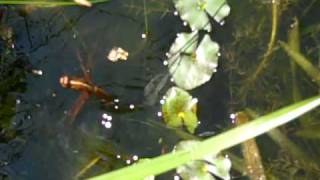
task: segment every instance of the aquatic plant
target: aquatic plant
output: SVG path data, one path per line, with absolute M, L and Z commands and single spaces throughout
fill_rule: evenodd
M 191 97 L 188 92 L 185 91 L 176 87 L 172 87 L 172 88 L 168 90 L 165 96 L 164 102 L 162 106 L 163 117 L 165 122 L 168 127 L 178 128 L 182 128 L 185 127 L 189 132 L 193 134 L 199 122 L 198 121 L 196 113 L 197 99 Z
M 126 179 L 142 179 L 147 176 L 156 175 L 169 170 L 175 168 L 192 160 L 199 160 L 208 155 L 213 155 L 218 153 L 222 150 L 226 149 L 252 138 L 262 134 L 274 128 L 284 124 L 319 106 L 320 104 L 320 96 L 316 96 L 280 109 L 236 128 L 231 129 L 226 132 L 207 139 L 194 146 L 187 149 L 177 151 L 151 159 L 150 161 L 142 162 L 102 175 L 91 178 L 92 180 L 113 179 L 125 180 Z

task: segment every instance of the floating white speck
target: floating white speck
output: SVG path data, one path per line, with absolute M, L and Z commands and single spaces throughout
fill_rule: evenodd
M 115 105 L 114 107 L 115 109 L 119 109 L 118 105 Z
M 110 121 L 106 121 L 104 125 L 107 129 L 108 127 L 108 129 L 112 127 L 112 123 Z
M 162 116 L 162 112 L 158 111 L 160 112 L 157 112 L 157 116 L 160 117 Z
M 33 74 L 41 76 L 43 75 L 43 71 L 42 70 L 38 70 L 34 69 L 32 71 Z
M 111 121 L 112 120 L 112 116 L 110 114 L 107 118 L 108 121 Z
M 218 51 L 217 56 L 220 57 L 221 55 L 220 51 L 219 53 Z
M 126 164 L 129 164 L 127 165 L 131 164 L 131 160 L 127 159 L 129 160 L 126 160 Z
M 16 104 L 20 104 L 21 102 L 21 100 L 20 99 L 16 99 Z
M 109 115 L 107 113 L 103 113 L 102 116 L 103 119 L 107 119 Z
M 167 66 L 168 65 L 168 61 L 166 60 L 164 60 L 163 63 L 164 66 Z
M 142 33 L 141 38 L 144 39 L 148 36 L 144 33 Z
M 131 158 L 135 161 L 136 161 L 140 158 L 136 155 L 135 155 Z
M 121 155 L 117 154 L 119 155 L 116 155 L 116 158 L 119 159 L 121 158 Z
M 163 100 L 162 98 L 160 101 L 160 105 L 161 103 L 163 105 L 165 102 L 164 98 Z
M 77 36 L 74 32 L 73 37 L 74 40 L 75 38 L 76 40 Z
M 174 79 L 172 78 L 169 79 L 171 80 L 169 81 L 174 82 Z
M 134 109 L 135 108 L 134 104 L 130 104 L 129 107 L 130 109 Z
M 103 125 L 105 125 L 106 121 L 102 120 L 101 123 Z
M 173 15 L 174 13 L 174 16 L 178 16 L 178 11 L 174 11 Z
M 56 93 L 52 93 L 52 97 L 56 97 Z
M 187 22 L 184 21 L 183 24 L 183 26 L 187 26 L 188 25 Z
M 31 115 L 27 115 L 27 119 L 31 119 Z
M 174 180 L 180 180 L 180 177 L 178 175 L 174 175 Z
M 119 99 L 114 99 L 114 102 L 118 103 L 119 101 Z
M 222 27 L 225 23 L 225 21 L 222 21 L 219 23 Z
M 230 119 L 235 119 L 236 118 L 236 114 L 234 113 L 232 113 L 229 115 Z

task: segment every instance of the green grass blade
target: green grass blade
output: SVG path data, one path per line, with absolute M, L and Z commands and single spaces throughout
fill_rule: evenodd
M 300 66 L 315 83 L 319 86 L 320 86 L 320 70 L 314 66 L 312 65 L 311 61 L 306 58 L 305 56 L 291 48 L 287 43 L 279 41 L 281 46 L 291 58 L 293 60 Z
M 120 180 L 130 179 L 135 180 L 142 179 L 147 176 L 159 174 L 175 168 L 189 161 L 200 159 L 204 156 L 210 154 L 216 154 L 222 150 L 226 149 L 262 134 L 274 128 L 284 124 L 315 108 L 320 105 L 320 96 L 316 96 L 306 100 L 295 103 L 269 114 L 243 125 L 232 129 L 226 132 L 203 141 L 196 147 L 186 150 L 176 151 L 175 153 L 171 153 L 154 158 L 149 161 L 142 162 L 105 174 L 91 178 L 93 180 L 115 179 Z
M 72 1 L 54 1 L 36 0 L 0 0 L 0 5 L 29 5 L 46 6 L 65 6 L 80 5 Z M 106 2 L 111 1 L 109 0 L 89 0 L 92 4 Z

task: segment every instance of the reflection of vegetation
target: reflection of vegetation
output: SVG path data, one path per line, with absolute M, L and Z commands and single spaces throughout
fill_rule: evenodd
M 234 39 L 224 48 L 224 54 L 228 62 L 223 64 L 229 75 L 230 81 L 229 85 L 231 100 L 230 112 L 237 111 L 249 108 L 260 114 L 265 114 L 284 105 L 299 101 L 317 92 L 318 88 L 319 71 L 315 61 L 310 58 L 319 59 L 319 54 L 313 51 L 308 50 L 311 42 L 313 47 L 318 47 L 319 37 L 310 35 L 319 31 L 314 28 L 314 32 L 310 34 L 310 27 L 305 26 L 310 17 L 307 12 L 316 7 L 314 2 L 304 3 L 296 1 L 290 1 L 290 6 L 287 5 L 288 1 L 279 1 L 275 4 L 267 3 L 259 3 L 255 1 L 244 5 L 247 7 L 237 6 L 244 15 L 231 17 L 234 22 L 235 30 L 233 34 Z M 303 173 L 307 179 L 314 179 L 320 175 L 313 172 L 319 168 L 319 164 L 314 158 L 320 154 L 319 143 L 314 141 L 301 138 L 292 138 L 291 129 L 295 129 L 297 135 L 302 135 L 302 128 L 304 133 L 312 126 L 319 115 L 318 113 L 314 113 L 301 117 L 299 123 L 287 125 L 281 128 L 269 132 L 268 135 L 277 146 L 273 148 L 260 146 L 264 166 L 265 164 L 266 173 L 269 178 L 274 177 L 281 179 L 289 179 L 286 174 L 294 178 L 300 178 L 299 173 Z M 300 14 L 295 9 L 306 9 Z M 283 29 L 278 29 L 276 35 L 274 34 L 276 26 Z M 292 24 L 292 17 L 297 16 L 296 20 Z M 282 154 L 286 153 L 287 158 L 281 158 Z M 296 22 L 300 19 L 304 19 L 306 22 Z M 247 14 L 255 14 L 254 18 Z M 269 18 L 265 16 L 265 13 L 269 14 Z M 280 46 L 276 42 L 281 40 Z M 247 9 L 247 11 L 241 10 L 243 8 Z M 269 157 L 267 162 L 266 160 L 267 155 Z M 253 7 L 248 10 L 248 6 Z M 302 143 L 307 146 L 301 146 Z M 286 165 L 282 165 L 285 161 Z
M 13 34 L 11 28 L 2 28 L 1 34 L 2 44 L 2 51 L 0 55 L 0 117 L 1 121 L 0 126 L 1 133 L 0 134 L 1 138 L 0 139 L 1 142 L 7 142 L 15 137 L 16 133 L 14 129 L 10 126 L 12 126 L 11 118 L 15 115 L 15 109 L 16 101 L 14 95 L 11 93 L 17 93 L 25 91 L 25 83 L 24 81 L 26 73 L 27 60 L 24 56 L 18 55 L 11 48 L 13 44 Z M 2 27 L 6 27 L 4 24 Z

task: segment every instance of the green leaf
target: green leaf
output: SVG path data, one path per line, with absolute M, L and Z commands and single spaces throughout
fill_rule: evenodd
M 180 87 L 184 89 L 189 90 L 199 86 L 210 80 L 218 65 L 218 61 L 219 45 L 215 42 L 210 39 L 209 35 L 205 35 L 197 48 L 196 47 L 198 35 L 196 32 L 191 33 L 180 33 L 171 47 L 168 54 L 168 62 L 169 70 L 172 76 L 175 83 Z
M 208 155 L 204 158 L 200 160 L 198 160 L 192 161 L 182 166 L 179 166 L 176 170 L 178 174 L 183 178 L 181 179 L 189 179 L 210 180 L 215 180 L 215 178 L 211 175 L 213 174 L 223 179 L 228 180 L 230 179 L 230 174 L 229 174 L 231 167 L 231 162 L 229 158 L 228 157 L 218 156 L 216 154 L 212 155 Z M 190 140 L 186 141 L 182 141 L 178 143 L 175 147 L 174 151 L 183 150 L 188 150 L 194 148 L 195 148 L 199 145 L 200 141 L 193 140 Z
M 173 0 L 174 3 L 176 8 L 180 15 L 181 19 L 189 24 L 192 30 L 192 31 L 205 30 L 209 32 L 212 30 L 211 26 L 209 22 L 209 19 L 207 15 L 208 14 L 218 22 L 219 22 L 230 13 L 230 7 L 226 4 L 225 0 Z
M 193 97 L 189 95 L 189 93 L 181 89 L 176 87 L 172 87 L 172 88 L 168 90 L 165 96 L 166 98 L 164 103 L 162 107 L 163 117 L 165 122 L 168 127 L 179 128 L 186 127 L 186 128 L 189 132 L 194 133 L 195 130 L 198 125 L 198 120 L 196 115 L 196 111 L 197 99 L 191 98 Z

